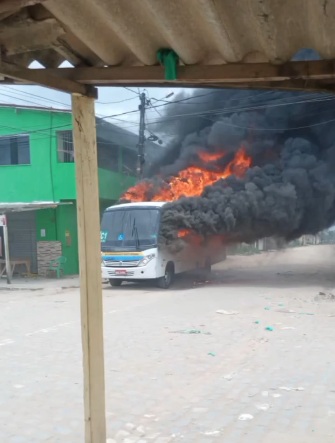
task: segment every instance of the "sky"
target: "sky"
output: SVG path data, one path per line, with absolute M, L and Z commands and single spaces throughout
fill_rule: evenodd
M 120 86 L 121 87 L 102 87 L 98 88 L 98 97 L 95 108 L 97 117 L 115 116 L 106 120 L 132 132 L 138 133 L 139 114 L 138 107 L 140 102 L 139 97 L 139 93 L 145 91 L 152 102 L 153 106 L 165 103 L 156 100 L 163 100 L 173 101 L 182 88 L 128 88 Z M 71 98 L 69 94 L 50 89 L 37 86 L 32 86 L 0 85 L 0 104 L 10 104 L 32 106 L 42 106 L 69 110 L 71 106 Z M 147 126 L 150 130 L 150 124 L 159 119 L 162 114 L 161 110 L 148 107 L 146 113 Z M 131 111 L 136 111 L 129 114 L 119 115 Z M 191 93 L 192 89 L 187 91 Z

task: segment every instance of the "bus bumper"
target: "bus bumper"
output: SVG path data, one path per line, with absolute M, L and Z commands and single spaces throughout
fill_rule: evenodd
M 132 280 L 141 280 L 154 279 L 158 278 L 158 277 L 154 263 L 149 262 L 148 265 L 140 267 L 122 267 L 122 268 L 102 266 L 102 279 L 109 279 Z

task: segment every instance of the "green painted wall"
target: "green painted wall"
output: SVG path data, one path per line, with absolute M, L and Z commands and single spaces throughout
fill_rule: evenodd
M 75 201 L 72 201 L 70 205 L 62 205 L 54 209 L 46 209 L 36 211 L 37 239 L 39 241 L 52 241 L 57 240 L 62 242 L 62 255 L 68 259 L 64 267 L 64 273 L 67 275 L 77 274 L 79 272 L 78 249 L 76 206 Z M 45 235 L 43 238 L 41 234 L 41 230 L 45 230 Z
M 30 165 L 18 165 L 0 166 L 0 200 L 3 202 L 15 202 L 20 201 L 27 202 L 35 200 L 53 200 L 54 192 L 50 176 L 53 169 L 57 154 L 55 150 L 56 143 L 55 130 L 49 129 L 50 125 L 68 127 L 71 120 L 70 114 L 33 111 L 17 108 L 0 108 L 0 136 L 5 135 L 25 133 L 29 133 L 30 141 Z
M 58 238 L 62 243 L 62 247 L 63 255 L 68 259 L 64 267 L 66 274 L 76 274 L 79 272 L 78 251 L 77 228 L 76 209 L 76 205 L 75 204 L 71 205 L 66 205 L 58 207 L 56 211 L 57 219 L 57 224 Z
M 36 211 L 36 218 L 37 240 L 40 241 L 52 241 L 57 239 L 56 211 L 55 209 L 45 209 Z M 45 231 L 45 237 L 41 237 L 41 231 L 43 228 Z
M 64 163 L 58 162 L 57 149 L 57 132 L 61 130 L 70 130 L 72 126 L 72 117 L 70 113 L 53 111 L 43 111 L 28 109 L 0 107 L 0 136 L 14 134 L 29 133 L 30 141 L 30 165 L 18 165 L 0 166 L 0 202 L 30 202 L 36 200 L 45 200 L 54 201 L 76 198 L 75 179 L 75 163 Z M 121 193 L 134 183 L 134 178 L 103 169 L 99 169 L 99 178 L 100 198 L 117 200 Z M 122 169 L 122 158 L 120 154 L 119 165 Z
M 135 181 L 133 177 L 127 176 L 117 172 L 111 173 L 107 170 L 99 169 L 99 190 L 100 198 L 110 200 L 108 199 L 117 200 L 124 191 L 134 184 Z
M 72 117 L 70 113 L 54 111 L 22 108 L 6 107 L 0 107 L 0 136 L 5 135 L 28 133 L 30 140 L 30 165 L 18 165 L 0 166 L 0 202 L 65 201 L 73 201 L 74 204 L 67 206 L 60 206 L 56 209 L 40 210 L 36 212 L 37 228 L 37 240 L 58 240 L 62 242 L 63 248 L 63 255 L 67 257 L 67 263 L 65 269 L 65 274 L 73 274 L 78 273 L 78 248 L 76 218 L 76 208 L 75 163 L 62 163 L 58 161 L 57 147 L 58 143 L 57 136 L 58 131 L 72 129 Z M 134 178 L 104 169 L 99 169 L 99 177 L 100 207 L 104 208 L 114 203 L 125 190 L 135 182 Z M 118 163 L 119 170 L 122 170 L 122 150 L 121 148 Z M 46 237 L 41 238 L 41 229 L 46 229 Z

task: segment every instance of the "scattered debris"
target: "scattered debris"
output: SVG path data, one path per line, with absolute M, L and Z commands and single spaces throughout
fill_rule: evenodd
M 335 295 L 333 293 L 329 292 L 328 293 L 322 292 L 318 292 L 320 293 L 316 296 L 314 298 L 315 301 L 335 301 Z
M 250 398 L 254 397 L 259 394 L 259 390 L 256 388 L 253 388 L 249 389 L 248 393 L 248 397 L 252 397 Z
M 251 420 L 254 418 L 251 414 L 242 414 L 237 418 L 242 421 Z
M 230 315 L 236 315 L 239 313 L 236 311 L 230 311 L 222 310 L 218 310 L 215 312 L 219 314 Z
M 136 433 L 141 437 L 143 437 L 145 434 L 145 430 L 144 426 L 138 426 L 136 429 Z
M 273 396 L 273 398 L 277 398 L 281 397 L 281 394 L 277 393 L 275 393 L 271 396 Z
M 265 330 L 269 331 L 273 331 L 275 329 L 271 326 L 267 326 L 266 328 L 265 326 Z
M 208 431 L 202 432 L 202 434 L 208 436 L 212 436 L 219 435 L 220 433 L 220 431 L 218 430 L 214 430 L 212 431 Z
M 213 352 L 209 352 L 208 355 L 215 357 L 216 355 L 217 354 Z
M 175 439 L 176 438 L 182 439 L 184 438 L 183 434 L 179 433 L 173 433 L 171 436 L 171 438 Z M 143 443 L 142 441 L 137 442 L 139 443 Z M 143 442 L 145 443 L 147 442 Z
M 269 396 L 269 392 L 267 391 L 263 391 L 262 394 L 262 396 L 267 397 Z
M 275 312 L 288 313 L 295 313 L 296 311 L 289 309 L 280 309 Z
M 267 410 L 271 407 L 270 406 L 269 404 L 257 404 L 255 405 L 258 410 L 266 411 Z
M 211 333 L 210 332 L 206 332 L 196 329 L 185 329 L 187 330 L 183 330 L 169 331 L 169 333 L 173 333 L 188 334 L 198 334 L 211 335 Z
M 257 320 L 256 319 L 255 324 L 260 324 L 260 322 L 261 321 Z
M 226 380 L 229 381 L 231 381 L 233 379 L 236 374 L 237 373 L 230 373 L 232 374 L 228 374 L 222 377 Z
M 264 310 L 270 310 L 272 308 L 268 307 L 264 307 Z
M 280 387 L 277 389 L 288 391 L 304 391 L 304 388 L 302 387 Z
M 290 326 L 285 326 L 287 327 L 283 327 L 280 329 L 285 330 L 293 330 L 297 328 Z

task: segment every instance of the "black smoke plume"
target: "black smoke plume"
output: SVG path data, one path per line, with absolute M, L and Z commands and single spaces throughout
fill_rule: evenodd
M 168 243 L 174 242 L 180 229 L 189 229 L 205 237 L 218 233 L 229 242 L 250 242 L 260 238 L 273 236 L 288 241 L 299 237 L 304 234 L 314 234 L 332 225 L 335 220 L 335 96 L 327 94 L 294 93 L 271 91 L 196 90 L 191 100 L 179 101 L 190 97 L 182 94 L 175 99 L 175 104 L 165 106 L 164 116 L 154 129 L 174 136 L 165 154 L 148 172 L 148 180 L 155 180 L 154 176 L 169 177 L 194 163 L 194 153 L 200 149 L 215 152 L 224 150 L 232 154 L 243 145 L 252 159 L 252 166 L 242 179 L 231 176 L 206 188 L 200 197 L 182 198 L 165 206 L 162 217 L 161 239 Z

